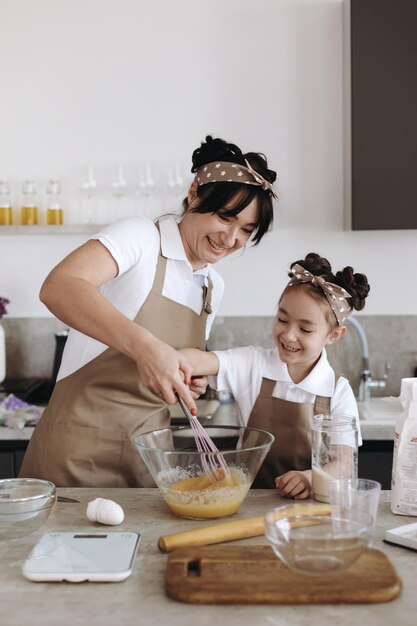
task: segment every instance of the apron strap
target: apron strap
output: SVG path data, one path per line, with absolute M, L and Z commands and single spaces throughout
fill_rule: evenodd
M 152 286 L 152 290 L 159 294 L 162 294 L 163 287 L 165 279 L 166 268 L 167 262 L 167 258 L 162 255 L 161 244 L 160 245 L 159 256 L 156 269 L 156 272 L 153 285 Z M 155 224 L 158 230 L 160 236 L 160 229 L 159 222 L 156 222 Z
M 201 314 L 207 318 L 208 315 L 212 313 L 211 300 L 212 296 L 213 284 L 209 275 L 208 277 L 208 285 L 203 287 L 203 306 Z
M 166 271 L 167 262 L 167 258 L 162 255 L 161 245 L 160 248 L 159 255 L 154 282 L 151 289 L 157 293 L 162 294 Z M 212 297 L 213 284 L 209 275 L 208 277 L 208 284 L 203 286 L 203 304 L 200 316 L 206 321 L 208 315 L 212 313 L 211 301 Z M 155 222 L 156 226 L 160 235 L 160 229 L 159 222 Z
M 272 396 L 273 391 L 276 383 L 276 381 L 267 378 L 263 378 L 262 380 L 261 387 L 260 391 L 266 395 Z
M 316 396 L 314 407 L 314 415 L 325 414 L 330 414 L 330 407 L 331 399 L 330 397 Z M 341 375 L 340 373 L 336 373 L 335 378 L 335 387 Z

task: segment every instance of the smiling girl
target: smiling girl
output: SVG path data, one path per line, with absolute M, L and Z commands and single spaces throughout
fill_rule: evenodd
M 345 318 L 355 310 L 363 309 L 369 290 L 367 276 L 355 272 L 349 266 L 333 275 L 329 261 L 312 252 L 303 259 L 291 264 L 290 279 L 279 300 L 277 316 L 273 328 L 273 336 L 276 347 L 269 349 L 251 346 L 223 351 L 207 352 L 188 350 L 183 351 L 193 366 L 193 373 L 217 376 L 209 382 L 214 389 L 231 391 L 236 400 L 243 424 L 272 432 L 276 439 L 254 482 L 255 487 L 277 487 L 282 495 L 299 499 L 308 498 L 311 487 L 311 434 L 312 416 L 319 413 L 348 414 L 356 416 L 360 443 L 361 439 L 356 401 L 349 383 L 343 376 L 336 375 L 328 362 L 325 347 L 339 340 L 346 333 Z

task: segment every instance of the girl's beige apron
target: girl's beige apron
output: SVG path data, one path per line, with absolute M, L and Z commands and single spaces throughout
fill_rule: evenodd
M 276 381 L 263 378 L 260 391 L 252 410 L 248 422 L 248 426 L 268 431 L 275 436 L 275 440 L 253 483 L 253 488 L 275 488 L 275 477 L 291 470 L 304 470 L 311 469 L 311 432 L 313 414 L 330 413 L 330 398 L 317 396 L 314 404 L 292 402 L 272 396 Z
M 58 486 L 91 487 L 142 487 L 155 485 L 133 442 L 133 437 L 143 432 L 169 426 L 169 411 L 165 403 L 139 381 L 137 369 L 134 361 L 114 349 L 108 348 L 97 357 L 72 374 L 58 382 L 47 408 L 33 434 L 19 474 L 22 477 L 36 477 L 50 480 Z M 212 284 L 210 279 L 204 291 L 204 303 L 201 314 L 162 295 L 167 260 L 160 253 L 153 287 L 134 321 L 174 348 L 193 347 L 205 348 L 205 330 L 207 317 L 210 310 Z

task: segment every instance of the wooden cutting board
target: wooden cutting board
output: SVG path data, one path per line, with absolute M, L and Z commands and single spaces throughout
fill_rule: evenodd
M 188 603 L 207 604 L 319 604 L 342 603 L 376 603 L 390 601 L 401 594 L 402 583 L 391 563 L 385 554 L 375 549 L 367 549 L 351 567 L 338 575 L 314 577 L 298 574 L 292 571 L 277 558 L 269 546 L 209 546 L 205 547 L 185 548 L 172 552 L 168 560 L 166 575 L 166 590 L 168 597 Z

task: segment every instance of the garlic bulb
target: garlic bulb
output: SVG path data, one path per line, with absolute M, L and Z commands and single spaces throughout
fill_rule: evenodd
M 115 502 L 108 499 L 97 498 L 89 503 L 88 502 L 86 514 L 89 521 L 97 522 L 108 525 L 117 525 L 123 522 L 124 518 L 124 512 L 121 506 Z

